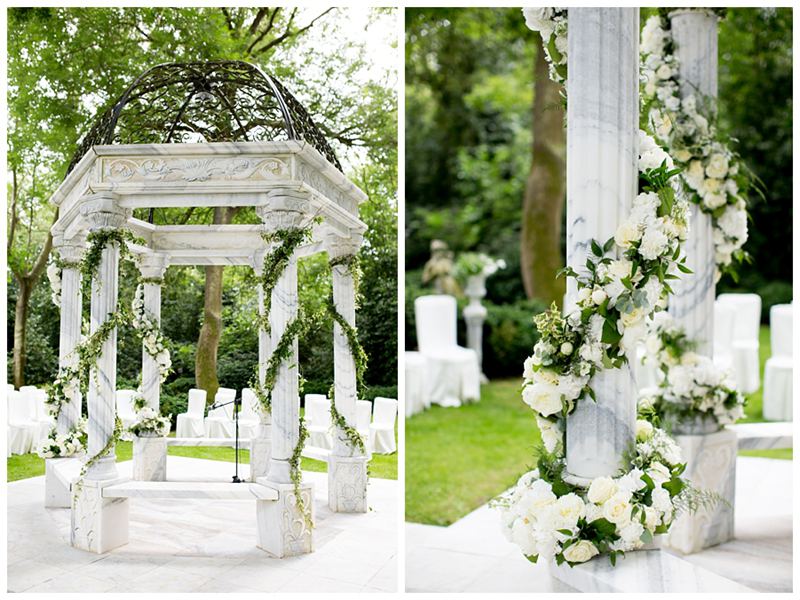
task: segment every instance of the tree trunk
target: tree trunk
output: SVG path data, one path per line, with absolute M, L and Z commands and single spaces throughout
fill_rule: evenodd
M 565 188 L 565 139 L 563 125 L 563 109 L 560 102 L 559 85 L 550 80 L 544 52 L 539 50 L 536 57 L 534 98 L 532 109 L 532 122 L 533 136 L 531 169 L 526 183 L 523 207 L 521 247 L 521 266 L 524 285 L 527 297 L 540 299 L 549 304 L 555 301 L 560 307 L 565 291 L 565 279 L 554 277 L 563 264 L 561 253 L 561 235 Z
M 18 287 L 18 291 L 15 308 L 14 335 L 13 358 L 13 381 L 16 388 L 19 388 L 25 384 L 24 372 L 26 360 L 26 327 L 30 297 L 32 289 L 31 281 L 27 278 L 17 278 Z
M 223 266 L 205 266 L 204 317 L 197 344 L 195 368 L 196 386 L 207 391 L 207 401 L 211 404 L 219 387 L 217 372 L 217 354 L 223 326 L 221 317 L 222 307 L 223 275 Z M 236 208 L 215 207 L 214 212 L 214 224 L 229 224 L 236 212 Z

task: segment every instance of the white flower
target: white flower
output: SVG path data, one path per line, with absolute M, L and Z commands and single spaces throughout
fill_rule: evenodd
M 525 513 L 532 516 L 542 513 L 545 508 L 556 502 L 556 497 L 552 490 L 551 484 L 542 479 L 537 479 L 532 483 L 528 489 L 524 491 L 520 500 L 520 504 Z
M 651 496 L 653 509 L 654 508 L 662 513 L 666 513 L 672 510 L 672 503 L 668 491 L 659 486 L 653 489 Z
M 557 446 L 561 442 L 563 435 L 561 429 L 558 423 L 542 418 L 538 415 L 535 415 L 545 449 L 550 453 L 554 452 Z
M 534 370 L 535 363 L 533 356 L 527 358 L 524 362 L 523 378 L 528 381 L 533 380 L 535 371 Z
M 646 471 L 646 473 L 652 480 L 657 487 L 663 483 L 671 479 L 671 473 L 669 469 L 659 461 L 653 461 L 650 466 Z
M 542 38 L 546 42 L 552 34 L 555 26 L 553 22 L 553 8 L 523 8 L 522 10 L 527 27 L 532 30 L 540 33 Z
M 603 289 L 597 288 L 592 292 L 591 296 L 593 303 L 597 305 L 601 305 L 607 298 L 607 294 Z
M 669 241 L 665 234 L 659 229 L 653 227 L 646 230 L 642 238 L 641 244 L 639 248 L 639 252 L 646 260 L 655 260 L 667 250 Z
M 664 64 L 656 71 L 657 78 L 664 80 L 669 79 L 673 76 L 672 71 L 668 65 Z
M 534 410 L 544 416 L 548 416 L 560 412 L 562 408 L 562 404 L 558 387 L 554 385 L 542 382 L 526 385 L 523 390 L 523 401 L 527 404 Z
M 566 560 L 571 563 L 584 563 L 600 553 L 593 543 L 587 540 L 581 540 L 566 548 L 563 552 L 563 555 Z
M 644 531 L 642 524 L 636 521 L 633 521 L 628 524 L 619 530 L 620 537 L 622 538 L 625 543 L 635 546 L 641 543 L 641 537 Z
M 569 342 L 565 342 L 561 344 L 560 350 L 563 355 L 570 355 L 573 351 L 573 345 Z
M 579 351 L 580 358 L 587 362 L 598 366 L 602 360 L 602 347 L 597 343 L 589 343 L 587 342 L 582 345 Z
M 611 522 L 619 525 L 626 524 L 630 521 L 632 506 L 630 503 L 630 492 L 625 492 L 621 491 L 616 493 L 603 503 L 603 514 L 606 519 Z
M 579 303 L 583 303 L 587 301 L 591 297 L 592 291 L 589 287 L 582 287 L 578 289 L 577 296 L 577 300 Z
M 592 480 L 587 492 L 587 498 L 592 502 L 596 504 L 601 504 L 605 502 L 617 492 L 618 487 L 616 482 L 611 477 L 599 477 Z
M 629 248 L 633 243 L 641 238 L 641 232 L 637 224 L 629 220 L 627 220 L 620 224 L 615 233 L 615 243 L 622 248 Z
M 728 238 L 739 239 L 746 239 L 747 235 L 747 216 L 745 210 L 739 210 L 733 206 L 729 206 L 724 212 L 717 222 L 720 228 Z
M 641 441 L 645 441 L 652 437 L 653 431 L 653 425 L 649 422 L 645 420 L 639 419 L 636 422 L 636 436 L 637 440 Z
M 691 152 L 687 150 L 682 148 L 682 149 L 675 150 L 671 153 L 674 159 L 684 163 L 690 160 L 692 156 Z
M 711 156 L 705 170 L 708 177 L 722 179 L 727 174 L 728 168 L 728 160 L 726 156 L 722 154 L 716 153 Z
M 571 529 L 575 527 L 579 519 L 585 515 L 585 506 L 583 501 L 576 493 L 570 493 L 558 498 L 555 505 L 556 529 Z

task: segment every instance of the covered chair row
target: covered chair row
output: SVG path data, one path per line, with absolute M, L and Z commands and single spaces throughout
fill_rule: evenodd
M 46 438 L 54 423 L 53 419 L 49 414 L 46 403 L 47 395 L 46 391 L 33 386 L 24 386 L 17 390 L 9 383 L 7 390 L 7 407 L 8 421 L 7 444 L 7 455 L 23 454 L 35 451 L 40 441 Z
M 236 395 L 236 390 L 229 388 L 219 388 L 214 398 L 214 405 L 219 405 L 215 408 L 210 408 L 206 416 L 207 392 L 198 388 L 189 390 L 187 412 L 177 415 L 176 437 L 197 438 L 203 437 L 212 438 L 235 438 L 234 402 Z M 239 437 L 243 439 L 252 438 L 257 434 L 257 430 L 260 420 L 258 414 L 257 398 L 253 390 L 245 387 L 242 391 L 242 407 L 238 415 L 239 427 Z
M 792 396 L 793 358 L 792 338 L 793 318 L 793 304 L 772 305 L 770 312 L 771 355 L 765 364 L 763 398 L 763 417 L 768 420 L 785 421 L 793 421 L 793 400 Z
M 366 400 L 356 400 L 356 429 L 365 441 L 367 455 L 371 456 L 373 452 L 380 454 L 390 454 L 396 452 L 395 426 L 398 412 L 398 403 L 396 399 L 376 397 L 374 403 Z M 309 434 L 309 446 L 330 450 L 333 446 L 333 433 L 332 420 L 330 412 L 331 402 L 324 394 L 306 394 L 305 399 L 305 417 Z

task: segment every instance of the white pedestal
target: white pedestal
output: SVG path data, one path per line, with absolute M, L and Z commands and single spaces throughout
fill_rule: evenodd
M 721 495 L 728 503 L 720 502 L 710 509 L 701 508 L 694 514 L 684 513 L 677 518 L 666 537 L 665 544 L 671 548 L 685 554 L 690 554 L 733 539 L 734 530 L 735 471 L 738 443 L 736 432 L 724 429 L 715 433 L 700 435 L 678 435 L 674 438 L 680 446 L 687 466 L 684 476 L 688 478 L 697 489 L 713 491 Z
M 271 439 L 270 432 L 271 422 L 268 420 L 259 424 L 259 429 L 256 437 L 252 438 L 250 442 L 250 481 L 255 482 L 260 477 L 267 477 L 271 454 Z
M 57 469 L 65 470 L 74 463 L 75 467 L 74 470 L 77 475 L 80 468 L 79 459 L 75 458 L 50 458 L 45 460 L 45 508 L 71 508 L 72 496 L 68 476 L 64 473 L 58 474 Z
M 105 487 L 123 482 L 125 479 L 117 478 L 103 481 L 84 479 L 82 483 L 75 487 L 71 514 L 71 545 L 79 549 L 101 554 L 128 543 L 129 537 L 129 507 L 127 498 L 102 498 L 102 492 Z
M 140 437 L 134 436 L 133 441 L 133 479 L 139 481 L 166 481 L 167 441 L 165 437 Z
M 277 491 L 278 500 L 257 500 L 258 546 L 278 558 L 306 554 L 313 551 L 313 529 L 308 527 L 302 513 L 298 508 L 293 484 L 275 483 L 261 477 L 256 482 Z M 307 509 L 311 511 L 312 524 L 314 519 L 313 492 L 313 485 L 304 483 L 300 487 L 300 493 Z
M 328 505 L 333 512 L 358 513 L 364 513 L 368 511 L 367 500 L 367 458 L 362 456 L 358 457 L 343 457 L 330 455 L 328 459 Z

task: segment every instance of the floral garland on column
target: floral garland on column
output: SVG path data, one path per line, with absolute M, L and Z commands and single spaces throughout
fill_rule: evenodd
M 689 204 L 675 193 L 671 180 L 677 173 L 671 158 L 644 130 L 639 132 L 639 190 L 630 215 L 607 242 L 592 240 L 584 275 L 568 267 L 561 272 L 577 281 L 577 303 L 572 312 L 563 317 L 556 306 L 534 318 L 540 337 L 524 367 L 523 399 L 535 412 L 546 451 L 541 453 L 537 469 L 522 476 L 514 488 L 497 502 L 502 508 L 504 531 L 533 563 L 541 556 L 572 566 L 604 553 L 614 565 L 618 555 L 641 547 L 669 529 L 676 511 L 709 499 L 693 488 L 681 476 L 686 465 L 681 464 L 680 447 L 662 430 L 643 420 L 637 421 L 635 446 L 625 458 L 630 469 L 616 477 L 597 477 L 585 488 L 565 481 L 565 420 L 579 401 L 595 397 L 589 381 L 599 369 L 620 368 L 645 332 L 645 318 L 664 308 L 670 281 L 678 277 L 677 272 L 688 272 L 680 248 L 688 233 Z M 524 9 L 529 27 L 543 32 L 543 44 L 551 46 L 555 35 L 566 35 L 563 13 L 551 9 Z M 566 70 L 555 75 L 565 79 Z
M 695 344 L 667 312 L 656 313 L 648 328 L 648 336 L 646 342 L 647 354 L 645 358 L 664 374 L 658 389 L 643 393 L 639 400 L 640 415 L 651 420 L 656 416 L 662 423 L 687 423 L 697 419 L 712 419 L 719 427 L 734 423 L 744 416 L 745 397 L 735 388 L 735 383 L 729 372 L 718 367 L 711 358 L 693 352 Z
M 726 271 L 736 277 L 735 266 L 748 258 L 742 247 L 747 239 L 747 193 L 750 189 L 760 193 L 756 177 L 729 146 L 716 127 L 716 99 L 696 93 L 680 98 L 679 62 L 673 51 L 675 46 L 666 10 L 657 15 L 650 16 L 641 33 L 642 114 L 649 122 L 658 141 L 665 146 L 682 170 L 680 178 L 690 200 L 703 212 L 711 215 L 715 248 L 716 280 Z M 710 12 L 716 9 L 695 9 Z
M 161 330 L 158 320 L 144 308 L 144 284 L 151 284 L 162 285 L 163 279 L 159 278 L 140 278 L 140 282 L 136 289 L 132 305 L 132 315 L 131 324 L 141 337 L 144 349 L 154 360 L 157 364 L 160 378 L 160 384 L 164 382 L 170 373 L 172 364 L 170 352 L 166 343 L 166 339 Z
M 56 249 L 51 254 L 48 263 L 46 271 L 51 289 L 51 300 L 56 307 L 61 307 L 62 275 L 63 269 L 68 268 L 78 268 L 81 262 L 64 261 Z

